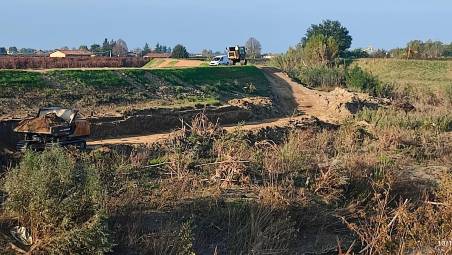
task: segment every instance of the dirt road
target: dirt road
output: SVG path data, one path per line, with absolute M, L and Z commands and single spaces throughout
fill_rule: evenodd
M 257 130 L 269 127 L 281 127 L 289 125 L 290 122 L 295 121 L 300 122 L 305 121 L 312 116 L 328 123 L 337 124 L 351 113 L 346 106 L 351 103 L 357 98 L 366 99 L 367 95 L 348 92 L 342 89 L 337 89 L 331 92 L 326 92 L 309 89 L 296 82 L 292 81 L 286 74 L 275 68 L 267 67 L 260 67 L 270 82 L 273 96 L 276 104 L 287 117 L 275 119 L 269 119 L 257 122 L 248 123 L 240 126 L 244 130 Z M 149 135 L 91 141 L 88 144 L 93 146 L 98 145 L 123 144 L 145 144 L 152 143 L 167 139 L 171 133 L 165 133 L 153 134 Z M 226 126 L 225 130 L 233 130 L 237 126 Z

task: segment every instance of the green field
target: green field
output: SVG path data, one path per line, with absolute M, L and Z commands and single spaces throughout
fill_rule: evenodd
M 167 107 L 184 105 L 205 104 L 220 104 L 230 99 L 252 96 L 269 96 L 269 84 L 261 70 L 252 66 L 240 67 L 213 68 L 207 67 L 177 69 L 173 68 L 157 69 L 128 69 L 106 70 L 57 70 L 45 72 L 15 71 L 0 71 L 0 103 L 4 113 L 13 111 L 18 107 L 32 107 L 50 105 L 75 106 L 93 108 L 106 105 L 118 106 L 153 102 L 153 105 Z
M 429 60 L 411 60 L 389 59 L 360 59 L 353 63 L 378 76 L 379 79 L 385 82 L 394 83 L 400 86 L 407 86 L 421 88 L 425 88 L 440 91 L 452 87 L 452 61 Z

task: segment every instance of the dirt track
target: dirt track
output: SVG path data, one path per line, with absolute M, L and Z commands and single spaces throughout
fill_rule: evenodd
M 346 105 L 352 103 L 356 98 L 365 99 L 370 99 L 367 95 L 348 92 L 342 89 L 337 89 L 331 92 L 325 92 L 309 89 L 296 82 L 292 81 L 287 75 L 277 69 L 268 67 L 260 67 L 270 82 L 275 103 L 288 117 L 273 119 L 269 119 L 257 122 L 248 123 L 240 127 L 245 130 L 257 130 L 269 127 L 280 127 L 287 126 L 292 121 L 304 121 L 311 116 L 328 123 L 336 124 L 354 112 Z M 168 138 L 171 133 L 161 133 L 148 135 L 90 141 L 88 145 L 130 144 L 145 144 L 157 142 Z M 225 130 L 232 130 L 236 126 L 226 126 Z

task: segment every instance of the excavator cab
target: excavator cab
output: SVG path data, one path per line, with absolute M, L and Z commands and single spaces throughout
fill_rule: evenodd
M 245 47 L 242 47 L 237 45 L 237 46 L 227 48 L 228 53 L 228 57 L 232 64 L 233 65 L 239 64 L 241 65 L 245 65 L 247 64 L 246 55 L 246 51 Z

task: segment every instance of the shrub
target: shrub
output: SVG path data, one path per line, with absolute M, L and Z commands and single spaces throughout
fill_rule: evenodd
M 27 152 L 19 166 L 7 174 L 5 178 L 5 190 L 8 195 L 5 204 L 6 210 L 10 215 L 19 218 L 19 224 L 30 229 L 35 244 L 32 249 L 51 254 L 102 254 L 111 250 L 112 245 L 109 239 L 109 234 L 100 204 L 101 190 L 97 174 L 80 161 L 76 159 L 63 149 L 57 148 L 52 148 L 41 153 Z
M 355 66 L 352 68 L 347 70 L 346 75 L 346 86 L 351 89 L 358 91 L 370 93 L 370 95 L 387 97 L 391 95 L 392 87 L 388 84 L 384 84 L 379 81 L 376 77 L 357 66 Z
M 279 68 L 288 74 L 291 78 L 297 77 L 299 72 L 298 68 L 303 62 L 303 49 L 300 45 L 295 48 L 289 48 L 289 50 L 285 54 L 276 57 L 271 60 L 271 64 L 276 67 Z
M 334 67 L 330 68 L 326 66 L 318 66 L 314 67 L 307 67 L 300 69 L 298 77 L 303 83 L 311 87 L 318 88 L 318 87 L 322 88 L 340 86 L 344 85 L 345 79 L 345 72 L 344 68 L 338 67 Z

